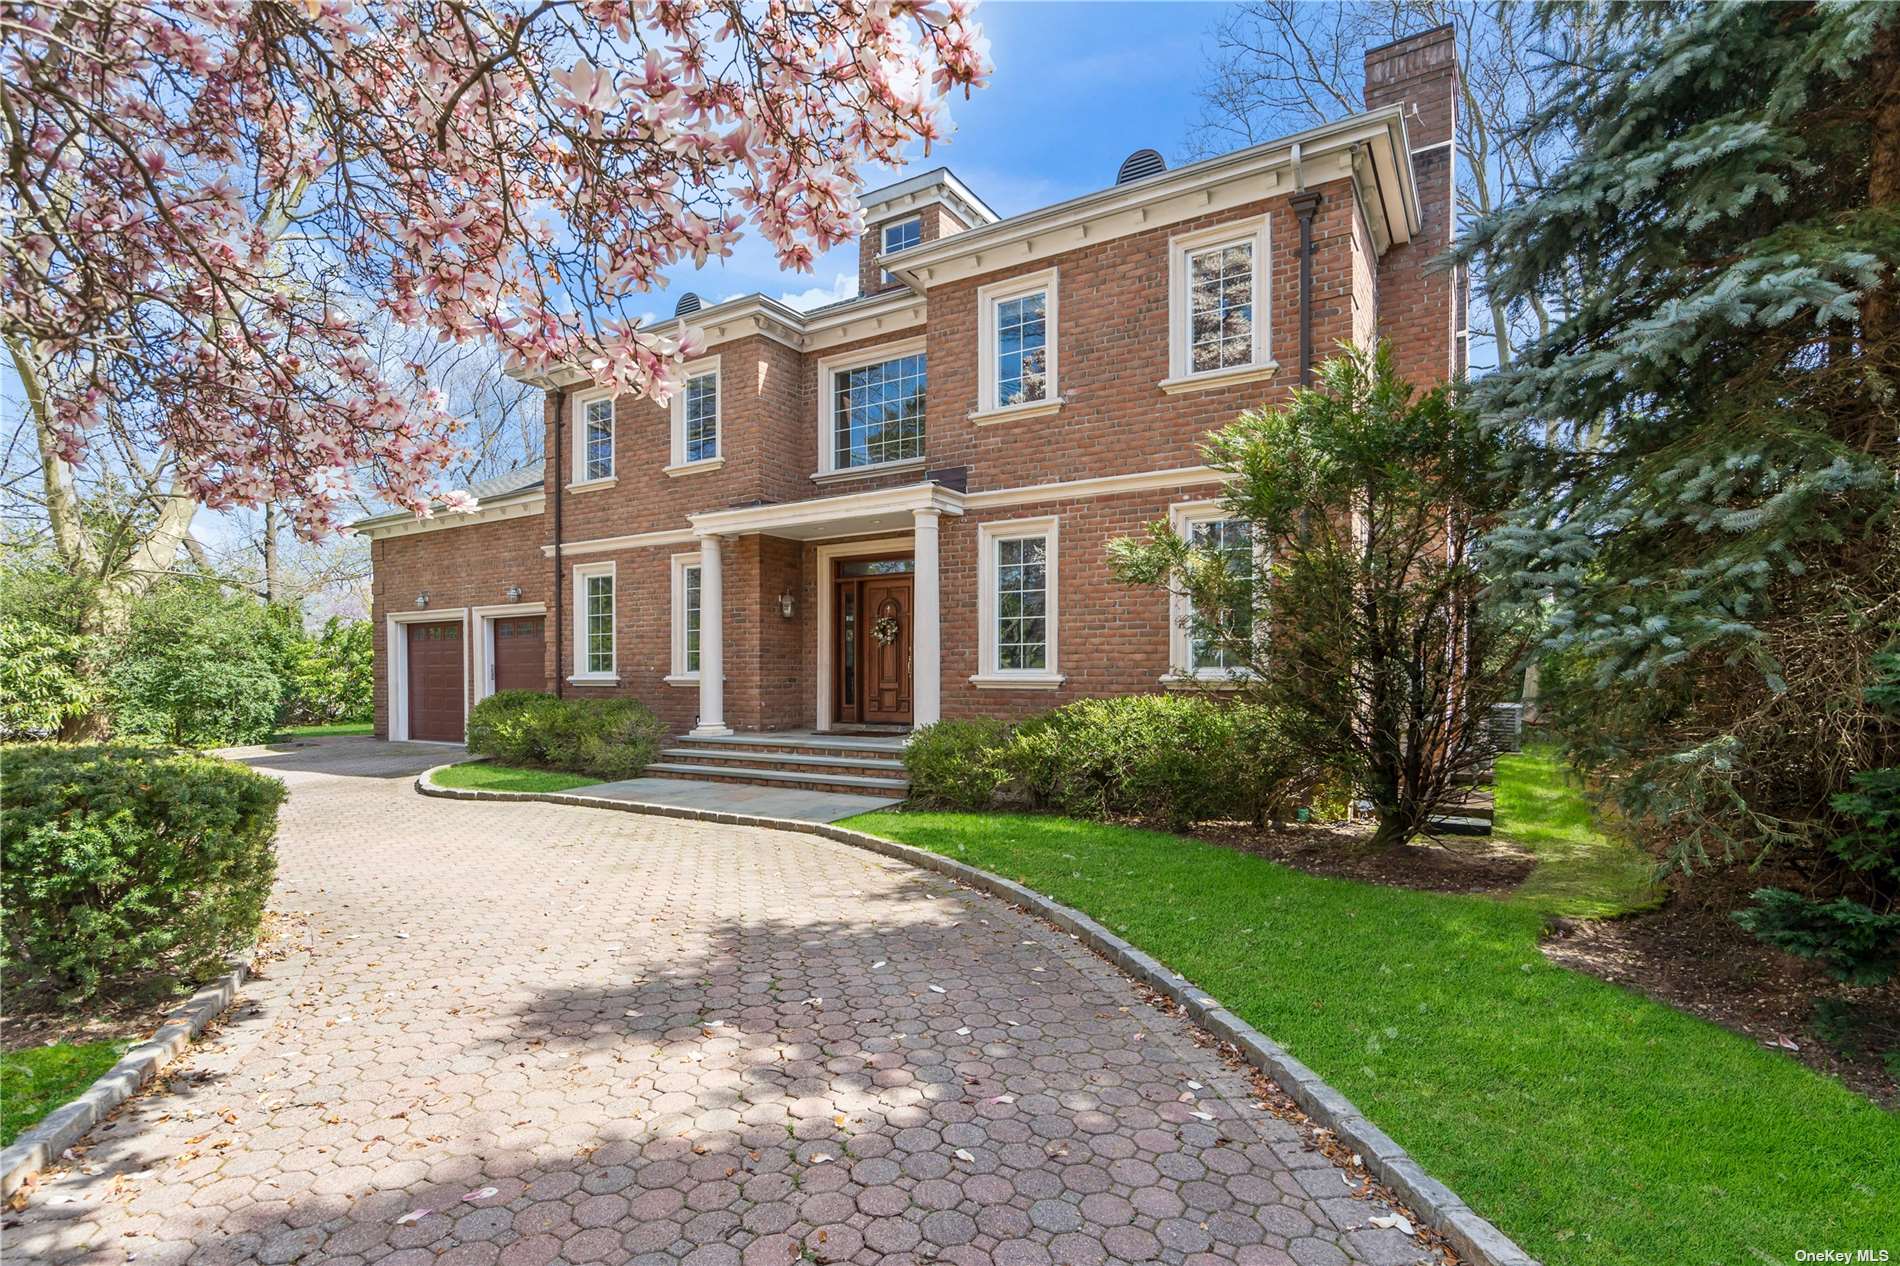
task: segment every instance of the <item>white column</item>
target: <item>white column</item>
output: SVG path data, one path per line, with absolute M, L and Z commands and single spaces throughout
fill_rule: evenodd
M 941 716 L 941 618 L 939 550 L 939 524 L 941 512 L 933 508 L 915 509 L 913 624 L 913 713 L 915 725 L 921 726 L 937 722 Z
M 721 544 L 717 535 L 700 536 L 701 605 L 700 620 L 699 723 L 691 734 L 703 737 L 721 737 L 734 733 L 723 721 L 723 617 Z

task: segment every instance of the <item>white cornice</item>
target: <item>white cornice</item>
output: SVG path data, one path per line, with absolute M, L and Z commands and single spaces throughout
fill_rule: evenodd
M 540 488 L 481 503 L 476 510 L 465 512 L 440 511 L 427 518 L 419 518 L 407 513 L 388 514 L 360 521 L 347 529 L 354 534 L 373 540 L 458 528 L 543 513 L 544 493 Z

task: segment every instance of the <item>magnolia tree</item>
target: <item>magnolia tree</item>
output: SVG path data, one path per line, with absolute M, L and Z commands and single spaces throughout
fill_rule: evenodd
M 457 454 L 456 425 L 415 366 L 392 369 L 371 353 L 371 326 L 392 320 L 449 341 L 492 340 L 520 371 L 579 365 L 600 385 L 664 398 L 697 335 L 668 339 L 641 328 L 631 307 L 669 265 L 726 255 L 748 224 L 763 234 L 787 268 L 802 269 L 861 225 L 855 193 L 862 170 L 943 135 L 945 95 L 983 83 L 990 64 L 967 0 L 818 0 L 760 5 L 700 0 L 407 0 L 403 3 L 65 0 L 47 4 L 0 2 L 0 125 L 5 139 L 6 269 L 0 324 L 38 429 L 47 519 L 60 559 L 76 569 L 106 570 L 73 488 L 74 474 L 114 450 L 137 454 L 159 502 L 120 571 L 132 576 L 162 573 L 184 541 L 194 508 L 272 505 L 305 537 L 332 530 L 357 490 L 425 515 L 435 502 L 434 474 Z

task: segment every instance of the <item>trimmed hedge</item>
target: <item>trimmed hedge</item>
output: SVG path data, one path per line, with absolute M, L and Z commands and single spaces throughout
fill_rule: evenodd
M 1189 695 L 1139 695 L 1079 701 L 1011 727 L 995 721 L 946 721 L 918 730 L 905 754 L 914 799 L 938 807 L 981 811 L 1008 799 L 1087 820 L 1140 818 L 1177 828 L 1210 818 L 1260 822 L 1281 816 L 1310 793 L 1314 774 L 1268 708 Z
M 227 761 L 190 753 L 117 745 L 76 746 L 20 745 L 0 749 L 5 784 L 0 790 L 0 921 L 4 921 L 5 973 L 10 987 L 46 988 L 78 999 L 129 978 L 162 970 L 194 983 L 254 937 L 274 878 L 276 816 L 286 793 L 282 782 Z
M 636 701 L 623 699 L 568 699 L 531 691 L 503 691 L 486 697 L 471 710 L 466 737 L 467 749 L 473 754 L 490 756 L 505 764 L 561 770 L 611 781 L 638 776 L 656 757 L 667 729 L 650 710 Z

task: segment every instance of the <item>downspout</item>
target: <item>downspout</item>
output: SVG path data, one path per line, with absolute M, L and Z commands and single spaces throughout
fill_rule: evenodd
M 1319 193 L 1303 189 L 1291 196 L 1290 203 L 1299 223 L 1299 238 L 1300 386 L 1311 386 L 1313 349 L 1312 330 L 1312 264 L 1313 248 L 1312 233 L 1314 216 L 1322 200 Z
M 563 589 L 563 452 L 562 439 L 565 417 L 566 387 L 557 387 L 554 394 L 553 451 L 552 465 L 553 497 L 553 558 L 552 611 L 554 623 L 554 682 L 556 697 L 564 697 L 565 678 L 563 637 L 565 622 L 562 603 Z

